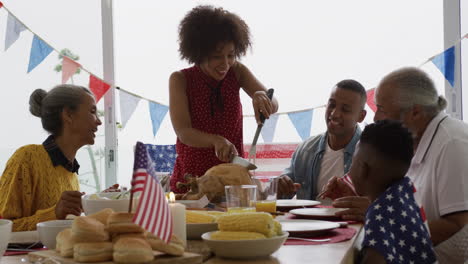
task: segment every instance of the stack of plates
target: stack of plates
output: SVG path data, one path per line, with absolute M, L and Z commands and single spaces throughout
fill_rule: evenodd
M 322 220 L 342 220 L 341 217 L 335 215 L 336 212 L 346 210 L 349 208 L 302 208 L 300 209 L 296 209 L 289 211 L 292 214 L 299 218 L 313 219 Z
M 290 236 L 301 237 L 308 237 L 319 236 L 339 227 L 339 223 L 330 222 L 326 221 L 314 220 L 291 219 L 279 221 L 282 226 L 282 230 L 288 232 Z
M 320 202 L 319 201 L 309 200 L 305 200 L 287 199 L 279 199 L 281 200 L 277 200 L 277 204 L 276 204 L 279 211 L 287 212 L 287 211 L 298 208 L 302 208 L 315 206 L 320 204 Z

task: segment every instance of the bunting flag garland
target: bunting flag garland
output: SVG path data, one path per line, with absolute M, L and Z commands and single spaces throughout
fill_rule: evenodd
M 5 40 L 5 52 L 19 37 L 20 33 L 26 29 L 24 25 L 16 19 L 13 15 L 9 13 L 8 16 L 7 20 L 7 24 Z
M 141 98 L 137 97 L 122 90 L 121 89 L 119 94 L 120 102 L 121 122 L 123 128 L 125 128 L 126 124 L 134 112 Z
M 455 56 L 455 46 L 453 46 L 448 49 L 443 52 L 444 53 L 439 54 L 431 59 L 431 60 L 441 72 L 445 77 L 452 87 L 454 86 L 454 78 Z
M 79 67 L 81 67 L 81 65 L 75 61 L 71 59 L 66 56 L 63 56 L 62 67 L 62 84 L 66 84 L 70 77 L 74 75 Z
M 262 137 L 265 143 L 271 143 L 273 140 L 279 115 L 278 114 L 274 114 L 269 117 L 270 118 L 265 120 L 262 130 L 261 129 L 261 133 Z
M 96 100 L 96 102 L 98 102 L 106 92 L 110 89 L 110 85 L 104 82 L 100 79 L 91 74 L 89 80 L 89 87 L 95 96 Z
M 377 108 L 375 104 L 374 98 L 375 92 L 375 88 L 374 88 L 367 91 L 367 104 L 371 110 L 375 113 L 377 109 Z
M 31 72 L 34 68 L 38 65 L 51 53 L 53 49 L 46 43 L 34 34 L 30 55 L 30 58 L 27 73 Z
M 150 114 L 152 123 L 153 135 L 155 136 L 159 129 L 162 122 L 168 111 L 168 106 L 164 104 L 148 99 L 117 87 L 113 84 L 107 83 L 75 61 L 64 55 L 62 63 L 62 83 L 67 83 L 70 78 L 76 73 L 77 69 L 81 69 L 89 74 L 89 88 L 95 96 L 97 103 L 108 90 L 112 87 L 120 90 L 120 109 L 122 126 L 124 127 L 133 114 L 140 100 L 144 100 L 148 101 Z M 6 10 L 8 15 L 5 39 L 5 52 L 22 36 L 21 32 L 27 30 L 33 34 L 33 39 L 30 54 L 28 68 L 27 72 L 30 72 L 41 63 L 53 51 L 59 53 L 57 49 L 49 45 L 18 18 L 13 14 L 0 1 L 0 7 Z M 297 111 L 277 113 L 273 115 L 265 123 L 262 131 L 262 135 L 264 142 L 269 143 L 273 141 L 279 115 L 288 115 L 299 136 L 304 140 L 310 137 L 312 120 L 313 114 L 313 110 L 324 106 L 313 107 L 315 108 L 304 109 Z M 419 66 L 422 66 L 430 61 L 437 67 L 447 80 L 453 87 L 455 82 L 455 47 L 463 40 L 468 38 L 468 34 L 465 35 L 459 39 L 449 48 L 443 52 L 428 59 Z M 367 91 L 367 105 L 375 112 L 377 108 L 374 102 L 374 98 L 375 88 Z M 244 117 L 250 117 L 254 115 L 244 115 Z
M 169 108 L 167 106 L 159 104 L 149 101 L 149 107 L 152 124 L 153 130 L 153 135 L 156 136 L 157 131 L 158 131 L 163 119 L 167 113 Z
M 288 115 L 293 124 L 303 141 L 310 137 L 311 125 L 313 113 L 313 109 L 311 109 L 306 111 L 289 113 Z

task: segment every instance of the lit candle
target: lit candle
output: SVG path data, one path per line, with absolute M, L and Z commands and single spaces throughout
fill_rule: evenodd
M 175 196 L 173 192 L 170 192 L 169 197 L 169 205 L 172 217 L 173 231 L 173 232 L 177 237 L 183 241 L 184 245 L 185 247 L 186 245 L 186 214 L 185 210 L 186 210 L 185 206 L 179 203 L 175 203 Z

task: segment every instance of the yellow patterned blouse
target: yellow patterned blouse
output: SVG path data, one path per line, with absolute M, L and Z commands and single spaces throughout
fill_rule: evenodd
M 13 220 L 13 231 L 27 231 L 36 229 L 36 224 L 40 222 L 56 219 L 55 211 L 55 207 L 63 191 L 75 191 L 79 190 L 79 182 L 76 174 L 67 170 L 61 165 L 54 167 L 50 157 L 45 149 L 43 145 L 27 145 L 18 149 L 9 160 L 3 173 L 0 179 L 0 216 L 5 219 L 9 219 Z

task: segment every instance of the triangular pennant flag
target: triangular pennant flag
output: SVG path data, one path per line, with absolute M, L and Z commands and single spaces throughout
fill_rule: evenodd
M 13 15 L 9 13 L 8 16 L 7 21 L 7 25 L 5 39 L 5 52 L 19 37 L 20 33 L 26 29 L 24 25 L 16 19 Z
M 89 87 L 90 89 L 93 93 L 97 103 L 105 93 L 109 90 L 110 87 L 111 86 L 100 79 L 91 74 L 90 76 L 89 83 Z
M 0 8 L 3 7 L 3 3 L 1 1 L 0 4 Z
M 455 46 L 453 46 L 433 58 L 432 61 L 442 73 L 450 84 L 454 87 L 454 78 L 455 56 Z
M 377 109 L 376 104 L 375 106 L 374 96 L 375 92 L 375 88 L 374 88 L 367 91 L 367 104 L 371 110 L 375 113 Z
M 35 35 L 34 34 L 30 55 L 29 63 L 27 72 L 29 73 L 30 72 L 38 65 L 51 53 L 53 49 L 47 44 Z
M 73 76 L 76 72 L 79 67 L 81 67 L 81 65 L 75 61 L 71 59 L 66 56 L 63 56 L 62 67 L 62 84 L 65 84 L 71 76 Z
M 141 98 L 138 97 L 121 90 L 120 91 L 120 96 L 119 94 L 120 100 L 120 105 L 121 119 L 122 127 L 124 128 L 127 122 L 130 118 L 134 112 Z
M 161 124 L 164 118 L 168 111 L 168 107 L 163 105 L 162 105 L 149 101 L 149 107 L 151 119 L 152 121 L 153 133 L 154 137 L 158 131 Z
M 279 115 L 275 114 L 269 117 L 269 119 L 265 120 L 263 127 L 261 131 L 261 134 L 265 143 L 271 143 L 273 139 L 275 132 L 276 126 L 278 119 Z
M 292 113 L 289 113 L 288 115 L 293 124 L 296 129 L 302 140 L 306 140 L 310 135 L 311 125 L 313 113 L 313 109 L 310 109 L 310 110 Z

